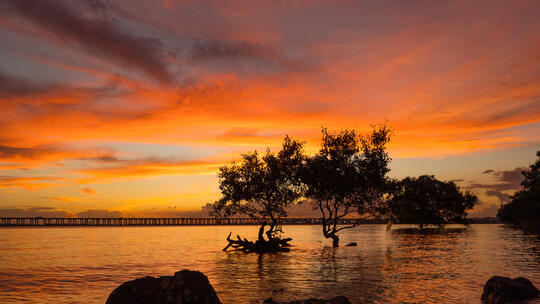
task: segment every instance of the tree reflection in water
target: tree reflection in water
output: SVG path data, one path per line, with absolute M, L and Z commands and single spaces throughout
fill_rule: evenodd
M 225 303 L 232 303 L 240 299 L 244 302 L 255 302 L 271 297 L 280 301 L 288 301 L 315 297 L 326 298 L 338 295 L 344 295 L 362 302 L 372 302 L 378 299 L 382 300 L 381 295 L 385 293 L 384 281 L 378 270 L 384 263 L 385 257 L 384 250 L 375 255 L 364 256 L 361 249 L 344 247 L 339 248 L 327 247 L 313 249 L 297 248 L 288 253 L 276 253 L 259 255 L 238 253 L 229 253 L 217 259 L 216 264 L 218 271 L 216 271 L 214 281 L 223 288 L 227 288 L 227 293 L 219 295 Z M 245 295 L 252 295 L 248 300 Z M 357 288 L 362 289 L 361 294 Z

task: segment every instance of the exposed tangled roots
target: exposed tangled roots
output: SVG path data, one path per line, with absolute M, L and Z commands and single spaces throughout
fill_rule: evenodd
M 290 246 L 289 242 L 293 239 L 289 238 L 282 239 L 275 237 L 270 239 L 269 241 L 263 240 L 257 240 L 256 242 L 250 241 L 237 235 L 237 239 L 231 239 L 232 232 L 228 234 L 227 240 L 229 243 L 222 251 L 226 251 L 230 248 L 236 251 L 240 251 L 248 253 L 253 252 L 263 253 L 272 252 L 286 252 L 290 251 Z

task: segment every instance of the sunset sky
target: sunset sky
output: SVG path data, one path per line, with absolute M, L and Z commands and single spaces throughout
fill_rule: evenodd
M 216 169 L 236 158 L 242 152 L 277 148 L 286 134 L 306 141 L 308 154 L 317 151 L 322 126 L 335 130 L 351 127 L 361 133 L 367 132 L 371 124 L 387 122 L 395 131 L 390 146 L 392 178 L 434 173 L 441 180 L 456 180 L 460 186 L 478 194 L 481 201 L 472 216 L 494 216 L 499 205 L 519 187 L 521 169 L 535 161 L 535 151 L 540 149 L 540 1 L 166 1 L 130 0 L 100 1 L 5 0 L 0 3 L 0 216 L 26 215 L 61 216 L 92 210 L 100 214 L 121 214 L 125 216 L 169 216 L 197 210 L 219 197 Z

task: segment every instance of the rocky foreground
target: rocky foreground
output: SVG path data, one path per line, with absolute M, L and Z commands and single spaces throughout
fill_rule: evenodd
M 183 270 L 176 273 L 172 276 L 152 277 L 150 276 L 126 282 L 114 289 L 107 299 L 106 304 L 221 304 L 220 299 L 206 276 L 200 272 L 196 271 Z M 312 299 L 282 303 L 276 302 L 271 299 L 264 301 L 265 304 L 350 304 L 350 302 L 346 297 L 342 296 L 326 300 L 322 299 Z
M 526 300 L 540 297 L 540 291 L 528 279 L 520 277 L 513 279 L 505 277 L 495 276 L 486 281 L 481 299 L 483 304 L 503 304 Z
M 200 272 L 196 271 L 182 270 L 172 276 L 152 277 L 145 277 L 126 282 L 114 289 L 107 299 L 106 304 L 222 304 L 216 292 L 206 276 Z M 540 292 L 528 279 L 522 278 L 513 279 L 495 276 L 486 281 L 481 299 L 483 304 L 506 304 L 540 297 Z M 315 299 L 299 300 L 288 302 L 277 302 L 270 298 L 264 301 L 263 304 L 348 304 L 352 303 L 344 296 L 338 296 L 330 299 Z
M 105 304 L 188 304 L 186 303 L 222 304 L 214 289 L 205 275 L 197 271 L 182 270 L 176 273 L 172 276 L 152 277 L 150 276 L 129 281 L 124 283 L 112 291 Z

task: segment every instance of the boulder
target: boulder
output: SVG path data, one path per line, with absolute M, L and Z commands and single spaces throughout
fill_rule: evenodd
M 214 289 L 205 275 L 197 271 L 182 270 L 176 273 L 172 276 L 152 277 L 150 276 L 126 282 L 114 289 L 107 299 L 106 304 L 200 304 L 222 304 Z
M 528 279 L 520 277 L 513 279 L 505 277 L 494 276 L 485 283 L 481 299 L 483 304 L 502 304 L 536 298 L 540 297 L 540 292 Z
M 339 296 L 329 299 L 315 299 L 315 298 L 304 300 L 297 300 L 289 302 L 276 302 L 271 298 L 268 299 L 263 302 L 263 304 L 351 304 L 351 302 L 344 296 Z

